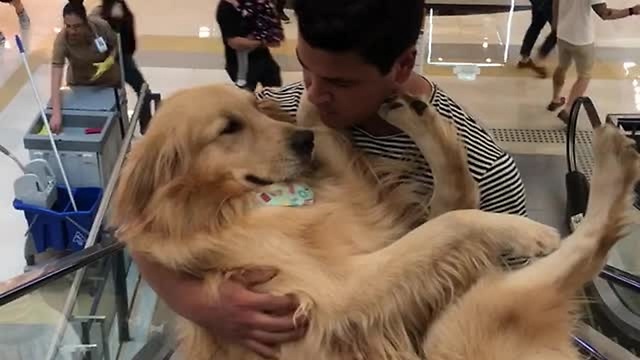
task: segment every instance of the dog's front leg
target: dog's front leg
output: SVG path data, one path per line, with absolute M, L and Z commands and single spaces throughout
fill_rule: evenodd
M 428 104 L 427 100 L 412 97 L 407 95 L 390 99 L 382 106 L 379 113 L 382 118 L 407 133 L 416 144 L 430 166 L 435 180 L 434 189 L 430 204 L 430 212 L 429 217 L 433 218 L 451 210 L 477 208 L 479 204 L 479 189 L 468 167 L 466 152 L 464 145 L 458 138 L 455 126 L 438 114 L 434 108 Z

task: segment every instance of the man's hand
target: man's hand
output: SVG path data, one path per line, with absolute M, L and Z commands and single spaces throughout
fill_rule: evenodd
M 250 291 L 251 287 L 268 281 L 276 275 L 275 271 L 252 269 L 244 272 L 235 274 L 220 285 L 219 292 L 220 299 L 215 305 L 205 311 L 201 311 L 202 317 L 199 323 L 217 335 L 227 340 L 241 345 L 266 358 L 273 359 L 277 358 L 278 346 L 284 343 L 297 340 L 303 337 L 306 330 L 307 321 L 294 325 L 293 314 L 298 305 L 296 300 L 290 296 L 274 296 Z
M 636 15 L 640 15 L 640 4 L 636 5 L 632 8 L 633 10 L 633 14 Z
M 91 79 L 91 81 L 95 81 L 98 79 L 114 65 L 115 61 L 115 59 L 113 55 L 109 55 L 103 62 L 93 64 L 95 68 L 96 66 L 96 71 L 95 73 Z
M 216 336 L 245 347 L 266 358 L 275 358 L 279 344 L 300 339 L 304 336 L 307 321 L 300 318 L 296 328 L 293 323 L 293 314 L 297 306 L 296 300 L 289 296 L 275 296 L 254 292 L 249 289 L 275 278 L 277 269 L 256 267 L 242 272 L 232 272 L 230 278 L 219 284 L 217 299 L 210 298 L 211 294 L 202 280 L 181 274 L 160 265 L 141 253 L 134 251 L 131 254 L 144 278 L 164 301 L 177 313 L 206 329 Z

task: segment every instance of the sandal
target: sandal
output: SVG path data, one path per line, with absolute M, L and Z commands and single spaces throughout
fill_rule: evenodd
M 566 101 L 566 99 L 565 97 L 561 97 L 559 102 L 557 102 L 551 101 L 547 107 L 547 110 L 550 111 L 554 111 L 561 107 L 565 105 Z
M 566 125 L 568 125 L 570 120 L 570 114 L 565 110 L 561 110 L 557 115 L 558 118 Z

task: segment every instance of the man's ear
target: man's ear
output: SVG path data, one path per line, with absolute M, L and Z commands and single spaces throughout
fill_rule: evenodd
M 406 82 L 409 78 L 413 72 L 416 61 L 417 54 L 417 50 L 415 46 L 412 46 L 402 53 L 398 58 L 393 66 L 392 71 L 393 80 L 397 85 L 402 84 Z

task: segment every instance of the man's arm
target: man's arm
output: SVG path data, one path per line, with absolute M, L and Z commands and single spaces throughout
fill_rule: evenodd
M 599 15 L 601 19 L 606 20 L 614 20 L 628 17 L 634 15 L 640 14 L 640 4 L 630 8 L 622 9 L 613 9 L 608 7 L 607 3 L 603 2 L 604 3 L 600 3 L 592 5 L 593 10 Z
M 218 299 L 212 299 L 202 280 L 183 275 L 162 266 L 140 253 L 132 252 L 132 256 L 142 276 L 173 311 L 207 329 L 212 333 L 230 342 L 239 344 L 266 358 L 273 359 L 277 357 L 277 348 L 279 344 L 297 340 L 304 336 L 306 323 L 295 325 L 293 319 L 293 313 L 297 307 L 297 302 L 291 296 L 276 296 L 252 292 L 249 288 L 268 281 L 275 276 L 275 272 L 264 269 L 250 270 L 229 280 L 225 280 L 218 286 Z
M 135 262 L 143 278 L 150 285 L 160 298 L 164 300 L 170 308 L 178 314 L 189 319 L 196 319 L 200 316 L 194 312 L 194 309 L 205 307 L 207 302 L 211 302 L 203 296 L 185 296 L 185 294 L 198 294 L 204 291 L 202 282 L 196 279 L 185 276 L 165 268 L 149 259 L 145 255 L 135 252 L 130 253 Z
M 524 186 L 519 172 L 512 157 L 507 154 L 505 154 L 496 160 L 491 168 L 485 174 L 479 182 L 479 186 L 481 194 L 480 205 L 481 210 L 501 213 L 505 213 L 526 216 L 526 195 Z
M 248 50 L 252 50 L 260 47 L 267 46 L 261 41 L 244 37 L 233 37 L 225 39 L 228 45 L 235 50 L 241 51 Z

